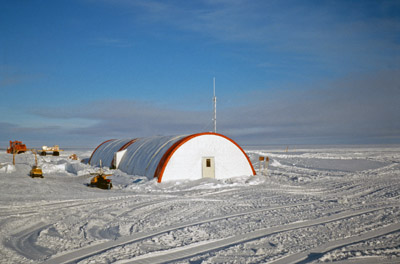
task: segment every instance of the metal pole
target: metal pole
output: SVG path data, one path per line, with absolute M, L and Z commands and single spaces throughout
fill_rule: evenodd
M 213 117 L 214 123 L 214 132 L 215 134 L 217 130 L 216 125 L 217 127 L 216 120 L 216 107 L 217 99 L 215 93 L 215 76 L 213 79 L 213 85 L 214 95 L 213 99 L 214 105 L 214 119 Z

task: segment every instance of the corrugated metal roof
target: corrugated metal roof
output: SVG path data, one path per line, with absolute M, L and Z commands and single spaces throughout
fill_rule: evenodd
M 118 168 L 131 175 L 138 175 L 145 176 L 148 178 L 154 177 L 155 171 L 162 157 L 167 150 L 177 141 L 185 137 L 185 135 L 178 136 L 169 136 L 157 137 L 143 138 L 139 139 L 127 148 L 127 152 L 122 159 Z
M 111 167 L 114 156 L 114 153 L 120 150 L 122 146 L 123 146 L 131 141 L 131 139 L 114 139 L 106 141 L 99 145 L 93 153 L 89 161 L 90 164 L 94 166 L 99 166 L 100 164 L 100 160 L 102 161 L 102 165 L 107 167 Z

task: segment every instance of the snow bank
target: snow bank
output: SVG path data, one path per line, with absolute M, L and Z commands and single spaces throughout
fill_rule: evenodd
M 149 180 L 145 177 L 137 176 L 131 176 L 117 170 L 112 177 L 113 185 L 118 187 L 127 191 L 136 191 L 159 192 L 174 192 L 179 191 L 202 190 L 207 190 L 249 186 L 262 184 L 269 180 L 263 176 L 243 176 L 226 179 L 213 179 L 207 178 L 196 180 L 189 180 L 171 181 L 159 183 L 158 184 L 157 179 Z
M 86 164 L 84 164 L 78 161 L 71 161 L 73 162 L 68 162 L 65 167 L 66 172 L 79 176 L 84 176 L 82 175 L 90 174 L 94 169 L 90 166 Z
M 0 173 L 11 173 L 16 171 L 16 169 L 14 165 L 10 164 L 0 164 Z
M 65 173 L 66 171 L 66 164 L 52 164 L 44 163 L 46 164 L 42 164 L 41 166 L 43 173 L 48 174 L 53 173 L 57 173 L 61 172 Z

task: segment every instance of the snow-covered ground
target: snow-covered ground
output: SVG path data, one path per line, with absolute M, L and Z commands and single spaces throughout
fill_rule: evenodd
M 350 147 L 337 147 L 292 149 L 287 152 L 264 147 L 245 148 L 258 173 L 258 176 L 242 177 L 226 180 L 205 180 L 161 183 L 141 177 L 128 175 L 118 170 L 112 172 L 113 190 L 103 190 L 85 186 L 90 180 L 90 173 L 97 169 L 67 158 L 74 152 L 81 159 L 88 158 L 92 150 L 75 150 L 61 152 L 61 157 L 38 157 L 45 178 L 32 178 L 28 175 L 35 158 L 30 152 L 16 156 L 16 167 L 12 166 L 12 155 L 0 152 L 0 263 L 205 263 L 314 263 L 325 262 L 346 263 L 400 263 L 400 146 Z M 269 156 L 269 165 L 265 171 L 259 169 L 258 155 Z

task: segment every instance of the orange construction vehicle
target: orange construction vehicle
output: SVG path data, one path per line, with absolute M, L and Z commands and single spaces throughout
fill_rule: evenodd
M 7 153 L 13 154 L 14 153 L 19 154 L 27 151 L 26 145 L 24 143 L 23 145 L 21 141 L 10 141 L 10 147 L 7 148 Z

